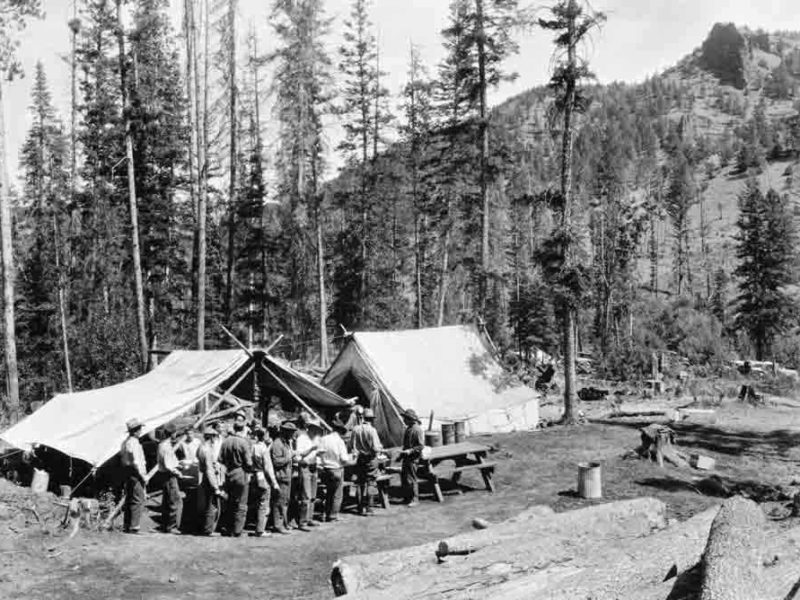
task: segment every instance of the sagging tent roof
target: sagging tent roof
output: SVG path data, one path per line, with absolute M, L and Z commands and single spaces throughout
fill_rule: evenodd
M 188 411 L 210 392 L 242 370 L 252 359 L 244 350 L 225 350 L 193 351 L 177 350 L 172 352 L 153 370 L 140 377 L 109 387 L 55 396 L 38 410 L 1 434 L 0 438 L 19 448 L 26 449 L 36 442 L 98 466 L 115 455 L 126 435 L 125 422 L 135 417 L 144 423 L 143 433 L 153 430 Z M 265 357 L 265 364 L 304 400 L 323 406 L 349 406 L 348 402 L 287 366 L 270 357 Z
M 352 402 L 345 400 L 336 393 L 321 385 L 306 375 L 291 368 L 287 362 L 272 356 L 264 355 L 263 366 L 279 378 L 291 388 L 294 393 L 307 402 L 319 406 L 329 408 L 342 408 L 352 406 Z M 281 391 L 282 385 L 268 373 L 261 379 L 277 391 Z
M 413 408 L 426 423 L 429 412 L 434 411 L 434 423 L 466 421 L 468 433 L 472 434 L 535 428 L 538 423 L 538 395 L 533 389 L 520 385 L 510 385 L 508 378 L 490 350 L 486 341 L 475 326 L 459 325 L 445 327 L 397 331 L 353 333 L 323 379 L 322 384 L 334 391 L 350 396 L 355 381 L 376 413 L 376 426 L 385 444 L 401 444 L 404 427 L 400 414 L 405 408 Z

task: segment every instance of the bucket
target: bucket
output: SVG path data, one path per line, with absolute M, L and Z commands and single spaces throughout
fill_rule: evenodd
M 60 493 L 60 497 L 63 498 L 67 498 L 70 496 L 71 492 L 71 486 L 69 485 L 60 485 L 59 487 Z
M 31 483 L 31 491 L 34 493 L 43 493 L 47 492 L 49 481 L 49 475 L 47 471 L 34 468 L 33 471 L 33 475 Z
M 601 467 L 599 463 L 593 462 L 587 463 L 578 463 L 579 472 L 578 483 L 578 494 L 583 498 L 602 498 L 601 479 Z
M 424 432 L 425 440 L 425 445 L 431 447 L 437 447 L 442 445 L 442 438 L 440 432 L 436 431 L 429 430 Z
M 459 421 L 455 423 L 455 442 L 458 443 L 462 442 L 466 440 L 466 421 Z
M 454 424 L 448 423 L 444 423 L 441 425 L 442 437 L 442 443 L 445 445 L 453 444 L 455 441 L 455 428 Z

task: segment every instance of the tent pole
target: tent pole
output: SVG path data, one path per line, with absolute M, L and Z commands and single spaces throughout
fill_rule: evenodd
M 261 363 L 262 368 L 280 384 L 297 402 L 322 422 L 322 424 L 329 432 L 333 430 L 319 415 L 303 400 L 279 377 L 267 367 L 263 359 Z
M 226 390 L 223 393 L 212 405 L 203 415 L 196 420 L 192 426 L 192 428 L 196 428 L 206 420 L 219 406 L 224 400 L 229 400 L 226 396 L 241 383 L 245 377 L 253 371 L 255 365 L 251 364 L 249 368 L 237 379 L 235 383 Z

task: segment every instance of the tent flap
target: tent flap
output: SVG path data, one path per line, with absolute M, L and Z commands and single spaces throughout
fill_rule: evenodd
M 38 410 L 1 434 L 0 438 L 16 447 L 26 449 L 35 443 L 45 445 L 98 466 L 116 454 L 126 435 L 125 424 L 129 419 L 137 418 L 144 423 L 144 433 L 153 430 L 189 410 L 208 393 L 233 375 L 250 360 L 246 352 L 239 350 L 220 350 L 216 351 L 173 351 L 156 368 L 142 376 L 110 387 L 55 396 Z

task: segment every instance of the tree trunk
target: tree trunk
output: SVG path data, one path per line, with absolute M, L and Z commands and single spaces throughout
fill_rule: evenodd
M 230 149 L 229 182 L 228 230 L 227 265 L 226 275 L 225 318 L 227 323 L 231 323 L 233 306 L 234 288 L 235 237 L 237 168 L 237 101 L 236 68 L 236 0 L 228 0 L 228 27 L 231 38 L 228 57 L 230 116 Z
M 187 152 L 190 190 L 190 199 L 193 210 L 194 222 L 192 256 L 192 299 L 196 301 L 198 290 L 198 201 L 199 163 L 196 166 L 198 146 L 198 116 L 195 89 L 196 31 L 193 0 L 184 0 L 184 27 L 186 58 L 186 87 L 190 135 L 189 147 Z
M 598 540 L 619 542 L 641 537 L 666 526 L 666 507 L 663 502 L 650 498 L 638 498 L 555 514 L 547 507 L 535 506 L 513 518 L 483 530 L 461 534 L 440 542 L 370 554 L 345 557 L 335 563 L 330 577 L 335 595 L 359 593 L 362 598 L 380 599 L 461 597 L 451 591 L 483 587 L 494 578 L 486 575 L 508 564 L 501 572 L 526 574 L 558 562 L 571 560 L 579 549 L 585 546 L 596 549 Z M 445 558 L 447 565 L 437 564 L 442 547 L 462 555 Z
M 764 514 L 760 507 L 752 501 L 736 496 L 725 501 L 718 515 L 714 520 L 703 557 L 703 580 L 700 600 L 744 600 L 762 598 L 763 557 L 766 541 L 765 531 L 766 523 Z
M 208 78 L 209 61 L 208 59 L 209 43 L 208 1 L 203 2 L 205 35 L 203 76 L 202 87 L 203 91 L 201 108 L 201 83 L 199 71 L 198 56 L 195 43 L 193 43 L 194 56 L 195 96 L 197 119 L 197 148 L 199 183 L 199 188 L 197 212 L 197 231 L 198 249 L 197 270 L 196 341 L 198 350 L 204 349 L 205 339 L 206 270 L 206 234 L 208 179 Z M 193 36 L 197 26 L 192 8 L 192 26 Z
M 490 266 L 490 251 L 489 240 L 490 218 L 490 205 L 487 187 L 487 166 L 489 151 L 489 141 L 487 115 L 486 116 L 487 102 L 486 60 L 484 23 L 483 0 L 475 0 L 476 8 L 477 50 L 479 85 L 479 117 L 480 139 L 480 188 L 482 212 L 481 243 L 481 272 L 479 296 L 479 304 L 481 315 L 485 314 L 488 291 L 488 281 Z
M 572 205 L 572 171 L 573 129 L 572 118 L 575 102 L 577 81 L 567 77 L 566 87 L 562 141 L 560 189 L 563 201 L 562 228 L 566 236 L 564 250 L 564 265 L 571 268 L 573 259 L 571 246 L 572 226 L 571 217 Z M 575 328 L 577 320 L 577 309 L 568 305 L 564 310 L 564 317 L 562 321 L 562 333 L 564 360 L 564 422 L 570 423 L 575 421 L 574 409 L 577 399 Z M 577 64 L 576 49 L 578 38 L 575 28 L 575 16 L 568 18 L 568 35 L 567 59 L 569 72 L 574 72 Z M 570 0 L 570 15 L 575 15 L 575 0 Z
M 485 598 L 504 600 L 526 600 L 530 598 L 547 598 L 553 600 L 570 600 L 576 598 L 639 600 L 646 597 L 666 598 L 700 559 L 711 524 L 718 509 L 713 507 L 683 522 L 668 526 L 639 515 L 623 513 L 616 517 L 617 503 L 552 515 L 553 525 L 539 529 L 536 522 L 519 524 L 517 536 L 501 537 L 496 543 L 482 546 L 459 545 L 467 549 L 462 555 L 444 558 L 443 565 L 425 557 L 422 550 L 435 548 L 432 544 L 355 557 L 345 557 L 333 565 L 332 582 L 336 593 L 337 585 L 349 585 L 347 598 L 378 600 Z M 605 514 L 598 514 L 599 530 L 594 529 L 590 513 L 601 507 Z M 662 590 L 667 577 L 669 582 L 662 596 L 652 596 L 652 589 Z M 565 515 L 579 520 L 571 527 L 565 527 Z
M 320 322 L 319 326 L 320 342 L 320 367 L 324 369 L 328 366 L 329 362 L 327 332 L 327 305 L 325 289 L 324 270 L 324 244 L 321 203 L 321 198 L 315 210 L 316 229 L 318 280 L 319 310 L 319 316 Z
M 62 338 L 62 344 L 64 356 L 64 365 L 68 391 L 72 394 L 73 388 L 70 355 L 68 339 L 67 310 L 64 277 L 61 267 L 60 254 L 61 242 L 58 229 L 58 218 L 54 213 L 53 220 L 54 246 L 55 264 L 58 281 L 58 299 Z
M 3 275 L 3 295 L 6 378 L 9 416 L 13 424 L 19 417 L 19 387 L 15 327 L 15 271 L 12 242 L 12 216 L 8 167 L 8 155 L 6 147 L 6 136 L 4 112 L 4 78 L 0 78 L 0 245 Z
M 652 292 L 657 296 L 658 292 L 658 243 L 656 235 L 656 218 L 653 210 L 652 212 L 651 210 L 649 218 L 649 231 L 650 235 L 649 248 L 650 272 L 650 287 Z
M 147 369 L 149 355 L 146 328 L 144 294 L 142 277 L 137 204 L 132 133 L 130 118 L 130 106 L 127 85 L 127 70 L 124 41 L 124 33 L 122 17 L 122 0 L 116 0 L 117 14 L 117 36 L 119 52 L 120 84 L 123 116 L 125 124 L 125 135 L 127 172 L 129 196 L 129 206 L 131 229 L 132 252 L 136 301 L 137 327 L 139 335 L 140 350 L 143 370 Z
M 440 272 L 437 327 L 443 326 L 445 317 L 445 312 L 447 288 L 448 281 L 450 232 L 450 224 L 448 223 L 446 227 L 442 241 L 442 252 Z M 448 198 L 448 214 L 447 218 L 449 219 L 450 200 Z

